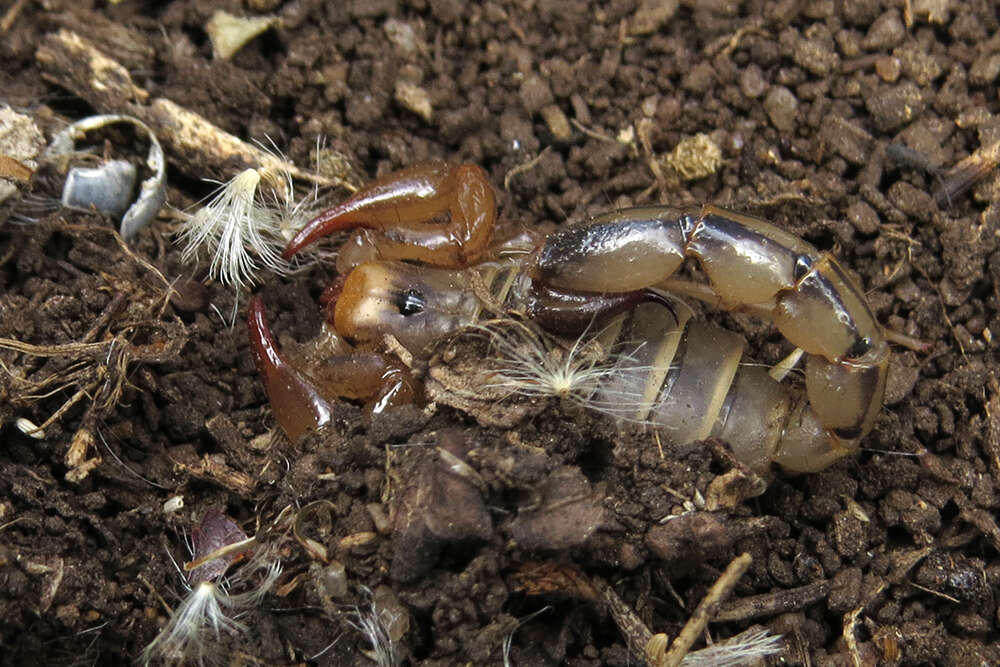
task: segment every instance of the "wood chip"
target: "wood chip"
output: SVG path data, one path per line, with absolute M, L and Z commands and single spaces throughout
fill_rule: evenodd
M 290 163 L 249 144 L 217 127 L 202 116 L 164 98 L 150 99 L 150 93 L 135 84 L 126 68 L 102 53 L 92 44 L 74 32 L 64 29 L 47 36 L 36 52 L 36 58 L 45 78 L 73 92 L 103 113 L 118 113 L 130 115 L 146 123 L 161 141 L 175 163 L 190 176 L 197 178 L 211 177 L 225 180 L 248 168 L 263 168 L 285 171 L 295 178 L 325 186 L 339 186 L 353 192 L 355 188 L 338 178 L 328 178 L 301 169 Z

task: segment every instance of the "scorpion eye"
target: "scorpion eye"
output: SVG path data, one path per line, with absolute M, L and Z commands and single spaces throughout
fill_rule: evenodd
M 410 289 L 403 292 L 396 292 L 394 296 L 393 303 L 401 315 L 408 316 L 423 312 L 425 308 L 425 301 L 423 296 L 420 292 Z
M 803 279 L 814 267 L 813 260 L 807 255 L 800 255 L 796 260 L 793 271 L 794 278 L 797 282 Z
M 872 348 L 872 341 L 870 337 L 859 337 L 852 345 L 847 352 L 847 357 L 851 359 L 856 359 L 862 356 Z

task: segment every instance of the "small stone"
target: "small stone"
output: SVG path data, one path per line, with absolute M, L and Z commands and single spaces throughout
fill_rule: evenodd
M 349 64 L 345 62 L 338 62 L 326 66 L 315 75 L 315 82 L 325 86 L 323 93 L 326 101 L 332 104 L 336 104 L 347 97 L 349 90 L 348 80 Z
M 954 552 L 935 552 L 922 562 L 915 574 L 914 579 L 917 584 L 951 596 L 968 603 L 982 603 L 988 601 L 992 604 L 994 594 L 982 562 L 977 559 L 971 559 Z
M 441 550 L 446 543 L 485 540 L 492 534 L 492 522 L 478 489 L 469 481 L 448 471 L 436 456 L 429 452 L 412 452 L 400 462 L 401 479 L 407 479 L 407 484 L 394 498 L 392 541 L 394 549 L 389 575 L 396 581 L 412 581 L 433 567 Z
M 466 13 L 466 4 L 460 0 L 429 0 L 431 12 L 438 21 L 443 24 L 451 24 L 460 20 Z
M 827 19 L 833 16 L 836 10 L 836 6 L 833 0 L 812 0 L 803 4 L 801 10 L 806 17 L 813 20 L 822 20 Z
M 832 115 L 826 119 L 821 130 L 821 137 L 828 148 L 853 164 L 864 164 L 870 159 L 874 144 L 874 139 L 861 127 L 837 115 Z
M 643 116 L 647 118 L 652 118 L 655 114 L 659 103 L 659 99 L 657 95 L 652 95 L 645 98 L 642 102 L 640 106 Z
M 681 85 L 686 90 L 695 93 L 703 94 L 709 91 L 714 85 L 716 78 L 716 73 L 710 62 L 702 62 L 694 65 L 683 78 Z
M 629 35 L 647 35 L 656 32 L 674 16 L 679 6 L 679 0 L 642 0 L 639 5 L 629 25 Z
M 398 14 L 398 0 L 354 0 L 348 4 L 348 10 L 351 16 L 355 18 L 376 18 L 381 16 Z
M 429 95 L 425 89 L 407 80 L 398 80 L 395 85 L 394 94 L 395 101 L 401 106 L 419 116 L 426 122 L 430 122 L 433 114 L 433 108 Z
M 846 212 L 848 221 L 852 224 L 859 233 L 869 235 L 876 233 L 878 230 L 880 222 L 877 212 L 868 204 L 862 201 L 856 201 L 848 207 Z
M 858 604 L 860 598 L 862 578 L 862 572 L 860 568 L 854 567 L 846 567 L 836 573 L 832 579 L 830 591 L 827 598 L 828 609 L 835 614 L 843 614 L 855 608 Z
M 912 43 L 906 43 L 893 50 L 893 56 L 900 59 L 902 74 L 911 79 L 919 86 L 927 86 L 943 73 L 942 66 L 935 57 Z
M 903 400 L 913 389 L 920 376 L 920 366 L 916 360 L 915 354 L 911 351 L 892 354 L 887 376 L 884 405 L 893 405 Z
M 0 107 L 0 153 L 23 163 L 29 167 L 34 168 L 38 165 L 35 160 L 45 146 L 46 142 L 44 136 L 30 116 L 18 113 L 9 107 Z
M 389 18 L 382 27 L 390 42 L 398 49 L 397 53 L 404 58 L 410 59 L 419 54 L 422 50 L 426 50 L 427 46 L 417 35 L 414 29 L 409 23 L 392 18 Z
M 604 511 L 601 501 L 603 494 L 592 489 L 590 484 L 577 467 L 565 466 L 554 471 L 541 485 L 540 492 L 542 500 L 538 509 L 520 512 L 511 523 L 510 535 L 522 548 L 562 550 L 578 546 L 586 542 L 590 537 L 604 522 Z
M 37 164 L 36 159 L 45 146 L 45 138 L 30 116 L 20 114 L 8 107 L 0 107 L 0 155 L 9 158 L 12 162 L 6 165 L 0 164 L 0 225 L 2 225 L 19 200 L 18 192 L 31 177 Z
M 555 102 L 550 85 L 538 74 L 532 73 L 525 77 L 521 85 L 519 93 L 522 103 L 527 111 L 532 114 L 538 113 L 546 106 Z
M 345 117 L 350 124 L 362 127 L 374 127 L 385 114 L 388 107 L 389 101 L 386 96 L 373 94 L 367 91 L 359 91 L 346 96 L 345 111 Z
M 904 181 L 898 181 L 889 188 L 887 195 L 890 202 L 898 209 L 911 218 L 926 223 L 930 222 L 933 215 L 937 210 L 937 206 L 933 197 L 928 193 Z
M 848 511 L 843 511 L 836 514 L 832 520 L 832 543 L 838 554 L 846 558 L 850 558 L 860 553 L 867 543 L 867 529 L 865 523 Z
M 1000 72 L 1000 53 L 995 52 L 982 55 L 973 62 L 969 70 L 969 84 L 976 86 L 985 86 L 994 82 Z
M 210 299 L 208 288 L 201 282 L 189 279 L 177 279 L 172 285 L 172 290 L 170 296 L 170 302 L 178 311 L 191 313 L 204 311 L 208 306 Z
M 390 587 L 383 585 L 376 588 L 372 601 L 372 605 L 378 616 L 378 623 L 391 643 L 398 643 L 410 629 L 410 615 L 408 609 L 399 599 Z
M 844 29 L 835 32 L 834 38 L 840 53 L 845 58 L 856 58 L 861 55 L 860 37 L 856 31 Z
M 906 81 L 900 84 L 892 86 L 887 85 L 881 86 L 872 94 L 865 98 L 866 106 L 877 127 L 884 132 L 891 132 L 899 129 L 910 122 L 920 114 L 925 109 L 925 102 L 920 90 L 911 81 Z
M 558 105 L 554 104 L 549 104 L 542 108 L 541 115 L 554 139 L 561 142 L 564 142 L 570 139 L 572 135 L 571 127 L 567 118 Z
M 205 26 L 205 30 L 208 34 L 213 46 L 214 57 L 223 60 L 228 60 L 247 43 L 277 23 L 278 18 L 273 16 L 247 18 L 234 16 L 222 10 L 217 10 Z
M 722 163 L 722 150 L 709 135 L 700 133 L 692 137 L 685 138 L 677 145 L 672 153 L 666 156 L 663 161 L 666 166 L 676 172 L 682 179 L 687 181 L 705 178 L 717 172 Z
M 886 51 L 900 44 L 906 38 L 906 30 L 899 13 L 897 9 L 891 9 L 879 16 L 872 24 L 862 42 L 862 47 L 869 51 Z
M 899 78 L 901 71 L 901 62 L 898 58 L 891 56 L 879 56 L 875 61 L 875 70 L 877 75 L 884 81 L 890 83 L 894 83 Z
M 326 565 L 318 575 L 321 579 L 321 583 L 329 597 L 340 600 L 346 597 L 348 592 L 348 581 L 345 566 L 340 562 L 336 560 L 332 560 L 328 565 Z
M 794 94 L 787 88 L 783 86 L 772 86 L 764 100 L 763 105 L 773 125 L 780 131 L 789 133 L 795 131 L 798 106 L 798 102 Z
M 913 493 L 899 489 L 894 489 L 888 493 L 880 507 L 880 512 L 884 521 L 889 527 L 901 525 L 913 535 L 918 543 L 929 543 L 932 534 L 936 533 L 941 528 L 941 516 L 939 510 L 926 502 Z
M 759 66 L 752 63 L 742 70 L 739 81 L 740 89 L 743 95 L 751 99 L 756 99 L 762 95 L 767 91 L 769 84 Z
M 839 68 L 840 58 L 835 49 L 833 41 L 822 24 L 814 24 L 801 39 L 796 40 L 793 52 L 793 59 L 800 66 L 816 76 L 823 77 L 827 76 Z
M 915 17 L 924 19 L 929 23 L 943 25 L 947 23 L 949 18 L 949 7 L 953 0 L 912 0 L 912 13 Z
M 663 524 L 656 525 L 649 529 L 644 540 L 647 547 L 658 557 L 669 563 L 674 571 L 681 571 L 689 567 L 694 567 L 708 559 L 717 559 L 729 549 L 734 542 L 747 536 L 750 532 L 736 520 L 727 520 L 724 513 L 698 511 L 685 514 L 672 518 Z

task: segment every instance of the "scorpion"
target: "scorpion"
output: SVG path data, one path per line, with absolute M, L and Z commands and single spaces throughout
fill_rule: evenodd
M 647 206 L 614 211 L 546 235 L 492 243 L 497 220 L 495 194 L 484 171 L 476 165 L 434 162 L 409 167 L 378 179 L 312 220 L 289 241 L 282 255 L 287 259 L 336 230 L 353 230 L 337 257 L 338 277 L 323 295 L 326 323 L 317 343 L 296 354 L 283 354 L 271 334 L 260 297 L 252 298 L 248 314 L 251 348 L 277 422 L 292 441 L 331 422 L 331 404 L 337 397 L 362 401 L 370 414 L 422 400 L 422 387 L 385 341 L 395 341 L 396 351 L 419 359 L 436 343 L 497 310 L 522 313 L 544 331 L 562 337 L 586 335 L 595 321 L 617 322 L 613 335 L 632 343 L 619 383 L 631 383 L 650 399 L 641 416 L 679 447 L 714 436 L 730 444 L 737 458 L 756 471 L 767 471 L 773 462 L 792 472 L 815 472 L 856 451 L 882 408 L 890 351 L 886 333 L 876 319 L 860 288 L 831 255 L 767 221 L 709 205 L 698 208 Z M 666 289 L 726 310 L 746 312 L 770 321 L 805 357 L 804 388 L 779 382 L 760 366 L 741 362 L 746 344 L 742 336 L 707 323 L 690 321 L 690 309 L 672 308 Z M 685 281 L 672 277 L 689 257 L 696 261 L 706 281 Z

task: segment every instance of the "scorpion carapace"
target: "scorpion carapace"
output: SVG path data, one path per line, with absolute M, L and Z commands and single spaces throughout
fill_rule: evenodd
M 387 341 L 418 359 L 434 343 L 486 316 L 522 313 L 553 335 L 570 336 L 613 326 L 616 338 L 633 349 L 614 362 L 620 367 L 614 383 L 631 384 L 630 391 L 647 397 L 637 417 L 656 425 L 667 439 L 681 445 L 715 435 L 729 442 L 741 459 L 759 471 L 776 462 L 793 471 L 815 471 L 856 450 L 881 409 L 889 356 L 888 344 L 860 289 L 830 255 L 767 222 L 712 206 L 692 210 L 658 206 L 617 211 L 514 247 L 491 247 L 496 212 L 493 193 L 479 167 L 438 162 L 416 166 L 380 179 L 307 225 L 286 247 L 286 258 L 334 229 L 356 229 L 337 263 L 341 274 L 327 311 L 326 355 L 286 362 L 272 341 L 259 299 L 250 308 L 251 342 L 277 421 L 292 439 L 329 421 L 329 402 L 339 397 L 365 400 L 371 412 L 419 399 L 420 392 L 407 367 L 388 352 Z M 705 323 L 688 323 L 689 309 L 671 307 L 663 290 L 683 293 L 727 309 L 748 312 L 772 321 L 786 338 L 807 354 L 804 391 L 778 383 L 762 368 L 741 363 L 744 338 Z M 708 282 L 699 284 L 671 278 L 688 257 L 697 261 Z

